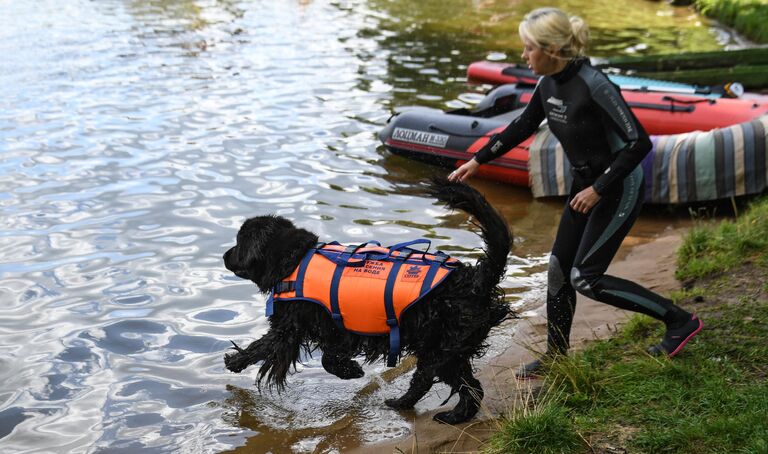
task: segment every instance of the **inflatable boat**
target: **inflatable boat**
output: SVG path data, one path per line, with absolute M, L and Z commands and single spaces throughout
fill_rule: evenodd
M 728 126 L 757 118 L 768 112 L 768 100 L 747 99 L 711 98 L 658 92 L 622 91 L 622 95 L 637 118 L 649 134 L 674 134 Z M 487 117 L 510 111 L 525 106 L 531 99 L 535 87 L 523 84 L 507 84 L 496 87 L 489 92 L 474 111 L 453 111 L 448 114 L 455 114 Z
M 738 98 L 744 95 L 744 88 L 737 82 L 714 86 L 701 86 L 676 82 L 614 74 L 607 74 L 610 80 L 617 85 L 624 91 L 655 92 L 683 94 L 713 98 Z M 525 66 L 517 64 L 488 61 L 478 61 L 470 64 L 467 69 L 468 80 L 479 83 L 486 83 L 495 85 L 510 84 L 536 85 L 540 76 L 535 75 L 532 70 Z
M 449 167 L 455 167 L 468 160 L 487 143 L 492 134 L 499 132 L 523 110 L 520 109 L 486 118 L 455 111 L 446 113 L 435 109 L 415 108 L 394 115 L 378 136 L 387 149 L 396 154 L 429 163 Z M 528 186 L 529 180 L 528 170 L 529 148 L 533 138 L 529 139 L 493 161 L 493 165 L 481 166 L 478 176 L 520 186 Z
M 713 116 L 707 123 L 716 125 L 684 130 L 680 127 L 660 129 L 679 131 L 666 133 L 650 132 L 653 148 L 642 164 L 645 171 L 647 202 L 665 204 L 705 201 L 764 192 L 768 178 L 768 168 L 766 164 L 768 109 L 749 106 L 750 115 L 734 112 L 733 117 L 741 119 L 727 124 L 723 114 Z M 461 109 L 445 112 L 437 109 L 415 108 L 394 114 L 379 134 L 381 142 L 392 153 L 450 168 L 457 167 L 468 160 L 487 143 L 492 135 L 499 132 L 521 112 L 524 104 L 514 86 L 503 86 L 493 90 L 473 109 Z M 530 186 L 535 197 L 565 196 L 571 182 L 570 165 L 558 141 L 544 123 L 534 135 L 502 156 L 480 167 L 477 176 L 519 186 Z M 685 104 L 666 102 L 666 106 L 681 106 L 695 109 L 679 111 L 669 109 L 652 111 L 672 122 L 676 115 L 690 114 L 703 106 L 715 106 L 709 102 Z M 717 103 L 738 100 L 717 99 Z M 638 112 L 638 106 L 632 106 L 633 111 Z

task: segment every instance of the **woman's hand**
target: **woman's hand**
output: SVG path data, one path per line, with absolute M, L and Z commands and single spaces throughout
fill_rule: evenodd
M 478 162 L 473 159 L 471 159 L 452 172 L 448 176 L 448 180 L 452 182 L 464 182 L 468 179 L 474 174 L 475 174 L 480 165 Z
M 587 214 L 599 201 L 601 197 L 594 189 L 591 185 L 574 196 L 570 203 L 571 208 L 575 211 L 580 213 Z

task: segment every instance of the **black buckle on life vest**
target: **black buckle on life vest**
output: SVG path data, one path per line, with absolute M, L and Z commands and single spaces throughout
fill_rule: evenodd
M 430 259 L 431 262 L 436 262 L 440 266 L 447 268 L 457 268 L 460 262 L 456 260 L 452 261 L 448 261 L 451 259 L 450 255 L 438 250 L 434 255 L 434 258 Z
M 356 260 L 351 260 L 355 257 L 355 253 L 365 244 L 360 245 L 350 245 L 346 246 L 344 250 L 340 253 L 335 261 L 338 265 L 342 266 L 357 267 L 361 267 L 365 265 L 366 260 L 365 256 Z
M 436 251 L 438 252 L 434 254 L 434 258 L 430 260 L 436 262 L 441 265 L 444 263 L 450 258 L 448 255 L 440 251 Z
M 290 292 L 294 291 L 296 287 L 296 281 L 282 281 L 274 287 L 274 293 L 277 294 L 283 293 Z

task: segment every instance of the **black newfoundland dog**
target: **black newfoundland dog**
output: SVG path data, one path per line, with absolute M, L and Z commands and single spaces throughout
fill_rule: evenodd
M 386 400 L 386 405 L 396 409 L 411 409 L 438 380 L 446 383 L 459 398 L 458 404 L 450 411 L 438 413 L 433 417 L 437 421 L 454 425 L 469 420 L 478 412 L 483 393 L 480 382 L 474 377 L 471 359 L 481 357 L 487 349 L 486 339 L 491 329 L 513 314 L 504 300 L 499 284 L 503 277 L 512 240 L 506 221 L 476 190 L 464 184 L 435 178 L 429 186 L 430 194 L 451 208 L 463 210 L 476 219 L 486 246 L 484 255 L 473 265 L 461 263 L 431 292 L 403 312 L 399 322 L 401 354 L 415 355 L 417 366 L 406 393 L 399 398 Z M 365 373 L 354 357 L 362 355 L 367 364 L 386 357 L 390 350 L 389 336 L 360 335 L 337 327 L 326 308 L 314 301 L 275 301 L 267 333 L 244 349 L 235 345 L 236 352 L 225 355 L 226 368 L 234 372 L 240 372 L 249 366 L 261 362 L 257 384 L 265 380 L 269 387 L 283 388 L 290 370 L 298 360 L 302 349 L 309 353 L 318 348 L 322 353 L 322 365 L 326 371 L 343 379 L 361 378 Z M 309 231 L 296 227 L 287 219 L 277 216 L 261 216 L 246 220 L 237 234 L 237 244 L 224 254 L 225 267 L 239 277 L 253 281 L 263 293 L 269 292 L 296 269 L 309 250 L 316 247 L 319 238 Z

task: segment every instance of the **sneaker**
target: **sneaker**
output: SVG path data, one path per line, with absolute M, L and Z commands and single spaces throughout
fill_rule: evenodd
M 545 366 L 542 360 L 537 359 L 531 362 L 521 366 L 515 373 L 515 377 L 519 380 L 523 380 L 539 378 L 545 373 Z
M 704 325 L 702 321 L 693 313 L 690 319 L 683 325 L 677 328 L 673 329 L 668 328 L 660 344 L 649 347 L 648 352 L 653 355 L 661 355 L 665 354 L 669 357 L 672 357 L 679 353 L 686 344 L 697 334 L 701 331 Z

